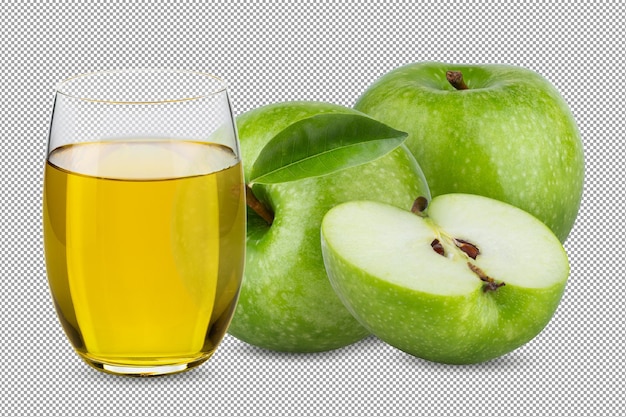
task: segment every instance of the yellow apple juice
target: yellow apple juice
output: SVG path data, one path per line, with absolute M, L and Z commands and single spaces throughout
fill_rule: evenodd
M 44 237 L 49 284 L 58 316 L 75 349 L 89 364 L 106 370 L 108 366 L 149 367 L 203 362 L 212 354 L 225 334 L 236 304 L 241 280 L 245 246 L 245 205 L 241 162 L 230 148 L 215 144 L 167 140 L 133 140 L 85 143 L 61 147 L 50 153 L 45 169 L 44 192 Z

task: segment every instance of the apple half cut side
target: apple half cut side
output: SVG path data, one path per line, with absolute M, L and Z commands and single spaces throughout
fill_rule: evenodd
M 569 273 L 567 254 L 559 240 L 548 227 L 531 215 L 511 205 L 482 196 L 466 194 L 446 194 L 435 197 L 428 205 L 425 199 L 418 199 L 413 212 L 377 202 L 353 201 L 335 206 L 324 217 L 321 228 L 322 248 L 325 266 L 333 288 L 347 308 L 362 325 L 383 341 L 410 354 L 430 361 L 453 364 L 467 364 L 483 362 L 506 354 L 528 342 L 541 332 L 553 316 L 562 297 Z

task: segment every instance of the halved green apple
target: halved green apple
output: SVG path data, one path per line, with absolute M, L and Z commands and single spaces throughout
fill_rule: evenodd
M 454 364 L 468 364 L 486 361 L 508 353 L 528 342 L 543 330 L 555 312 L 562 296 L 569 273 L 568 257 L 561 243 L 548 227 L 531 215 L 511 205 L 482 196 L 465 194 L 446 194 L 434 198 L 429 205 L 424 198 L 417 199 L 412 212 L 376 202 L 354 201 L 336 206 L 325 215 L 321 226 L 322 250 L 326 269 L 333 288 L 347 308 L 363 326 L 385 342 L 410 354 L 431 361 Z

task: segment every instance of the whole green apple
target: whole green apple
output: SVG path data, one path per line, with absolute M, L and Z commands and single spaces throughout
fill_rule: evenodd
M 451 193 L 473 193 L 493 198 L 512 204 L 529 212 L 545 223 L 564 242 L 573 226 L 581 201 L 584 171 L 583 148 L 575 121 L 566 103 L 552 84 L 536 72 L 519 67 L 504 65 L 461 65 L 436 62 L 419 62 L 398 68 L 382 76 L 360 96 L 354 107 L 392 127 L 410 133 L 406 143 L 422 168 L 433 196 Z
M 486 361 L 508 353 L 534 338 L 546 325 L 554 314 L 563 293 L 569 272 L 568 259 L 561 243 L 546 225 L 525 211 L 494 199 L 472 194 L 448 194 L 433 198 L 425 216 L 423 208 L 416 213 L 376 202 L 354 201 L 336 206 L 327 213 L 322 222 L 322 245 L 324 258 L 331 283 L 346 306 L 369 331 L 391 345 L 415 356 L 432 361 L 453 364 L 468 364 Z
M 230 334 L 252 345 L 279 351 L 304 352 L 324 351 L 342 347 L 355 342 L 370 334 L 348 312 L 332 289 L 324 267 L 320 244 L 320 226 L 323 215 L 336 204 L 356 199 L 369 198 L 402 207 L 407 205 L 418 195 L 430 195 L 423 174 L 414 158 L 403 145 L 378 159 L 323 176 L 275 184 L 252 184 L 253 197 L 269 209 L 273 216 L 271 225 L 253 210 L 248 209 L 246 259 L 244 278 L 237 307 L 229 329 Z M 273 104 L 258 108 L 238 116 L 236 120 L 239 136 L 245 177 L 248 182 L 254 164 L 265 145 L 282 130 L 306 118 L 327 113 L 362 114 L 352 109 L 328 103 L 314 102 L 288 102 Z

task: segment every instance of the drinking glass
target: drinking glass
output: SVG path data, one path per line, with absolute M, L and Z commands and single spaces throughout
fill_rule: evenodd
M 150 69 L 92 72 L 65 80 L 57 86 L 49 132 L 43 196 L 43 220 L 46 263 L 49 286 L 58 317 L 73 348 L 86 363 L 104 372 L 137 376 L 158 375 L 183 371 L 201 364 L 211 356 L 224 336 L 235 308 L 241 283 L 245 248 L 245 195 L 237 134 L 226 84 L 221 78 L 200 72 Z

